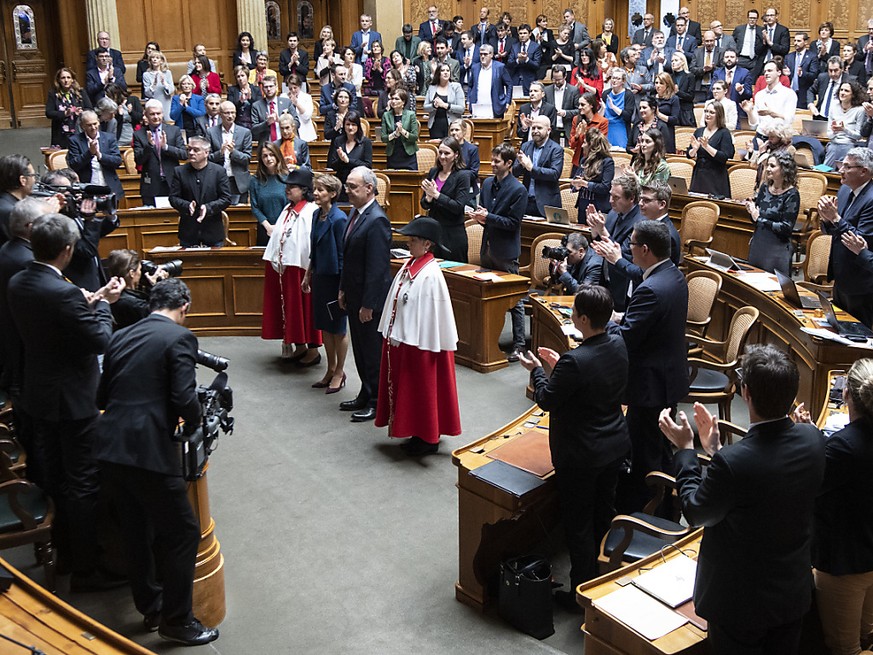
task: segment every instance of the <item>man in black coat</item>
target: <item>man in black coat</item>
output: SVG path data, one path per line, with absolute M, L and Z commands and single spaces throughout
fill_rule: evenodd
M 635 225 L 630 242 L 634 264 L 645 272 L 643 281 L 636 287 L 619 325 L 611 324 L 610 332 L 621 334 L 628 349 L 629 379 L 625 400 L 628 407 L 626 416 L 632 444 L 631 474 L 620 482 L 620 511 L 627 513 L 641 510 L 651 495 L 644 478 L 651 471 L 672 471 L 672 457 L 668 443 L 658 428 L 658 416 L 664 407 L 675 407 L 687 394 L 689 383 L 685 334 L 688 300 L 688 291 L 684 276 L 670 260 L 670 236 L 667 227 L 659 221 L 643 220 Z
M 575 295 L 579 288 L 586 285 L 600 285 L 603 271 L 603 260 L 591 246 L 585 236 L 577 232 L 571 232 L 567 238 L 566 247 L 569 253 L 565 260 L 558 262 L 553 262 L 554 268 L 553 277 L 563 286 L 565 295 Z
M 143 129 L 134 132 L 133 141 L 135 163 L 141 167 L 141 175 L 140 192 L 144 205 L 154 206 L 156 197 L 169 197 L 170 190 L 169 183 L 180 160 L 187 158 L 187 153 L 180 129 L 175 126 L 163 124 L 163 108 L 160 101 L 152 99 L 147 102 L 144 110 L 145 124 Z
M 18 154 L 0 156 L 0 246 L 11 238 L 8 223 L 11 212 L 18 202 L 31 194 L 38 176 L 29 160 L 26 156 Z M 60 208 L 59 200 L 50 198 L 52 211 L 57 212 Z
M 579 89 L 567 81 L 568 74 L 566 66 L 556 64 L 552 69 L 553 84 L 546 87 L 544 95 L 544 102 L 555 106 L 556 114 L 555 124 L 552 130 L 551 138 L 556 142 L 560 143 L 561 135 L 565 139 L 564 143 L 569 145 L 570 131 L 573 119 L 578 113 Z
M 788 29 L 778 22 L 778 10 L 774 7 L 770 7 L 765 10 L 764 17 L 764 26 L 762 29 L 762 36 L 764 43 L 764 50 L 762 57 L 765 63 L 777 55 L 784 58 L 789 52 L 791 48 L 790 34 Z
M 28 475 L 52 497 L 58 507 L 53 531 L 60 556 L 66 557 L 72 570 L 71 590 L 86 591 L 111 587 L 118 584 L 97 569 L 96 510 L 99 487 L 97 465 L 93 455 L 94 429 L 97 416 L 96 393 L 99 377 L 97 355 L 104 352 L 112 332 L 112 317 L 109 305 L 119 297 L 124 287 L 123 279 L 113 278 L 107 286 L 94 293 L 85 292 L 65 279 L 61 273 L 71 259 L 79 231 L 72 219 L 58 214 L 49 214 L 35 219 L 31 232 L 31 243 L 35 260 L 10 280 L 8 292 L 9 308 L 24 346 L 24 380 L 18 407 L 27 415 L 34 446 L 28 456 Z
M 570 591 L 556 592 L 556 598 L 567 607 L 578 611 L 575 601 L 575 586 L 597 576 L 597 548 L 615 514 L 614 500 L 620 465 L 630 446 L 627 426 L 621 407 L 622 399 L 628 380 L 628 354 L 621 336 L 607 334 L 605 328 L 612 312 L 612 299 L 605 287 L 584 285 L 575 296 L 571 319 L 584 338 L 581 345 L 562 355 L 550 349 L 540 348 L 538 354 L 553 370 L 548 378 L 538 359 L 529 351 L 521 359 L 522 365 L 530 371 L 535 400 L 542 409 L 550 412 L 549 439 L 556 484 L 571 564 Z
M 555 127 L 557 114 L 555 106 L 549 103 L 544 100 L 545 93 L 543 84 L 539 82 L 532 82 L 530 87 L 529 94 L 530 102 L 525 103 L 519 108 L 518 115 L 518 122 L 516 132 L 518 137 L 524 142 L 532 139 L 531 125 L 534 119 L 539 116 L 543 116 L 549 119 L 549 133 Z
M 345 233 L 339 297 L 340 305 L 348 314 L 349 331 L 357 370 L 362 384 L 361 389 L 354 400 L 342 402 L 339 409 L 352 412 L 351 422 L 372 421 L 376 416 L 382 343 L 382 337 L 378 330 L 381 314 L 391 281 L 390 260 L 391 228 L 386 214 L 376 199 L 377 187 L 375 174 L 368 168 L 361 166 L 350 171 L 346 184 L 349 200 L 353 206 Z
M 123 77 L 126 72 L 126 67 L 124 63 L 122 53 L 116 49 L 111 47 L 111 39 L 110 34 L 104 31 L 100 31 L 97 35 L 97 39 L 98 47 L 91 50 L 87 53 L 86 60 L 86 70 L 96 69 L 98 65 L 97 55 L 105 49 L 110 55 L 113 67 L 119 74 Z
M 757 9 L 752 8 L 747 11 L 747 23 L 736 27 L 732 34 L 736 45 L 738 58 L 737 62 L 739 66 L 749 71 L 753 80 L 757 79 L 763 65 L 763 55 L 766 49 L 763 37 L 763 29 L 757 25 L 759 14 Z
M 191 137 L 188 141 L 188 163 L 175 169 L 171 183 L 169 200 L 172 207 L 179 212 L 179 242 L 184 247 L 194 247 L 198 246 L 223 247 L 226 236 L 221 214 L 230 205 L 231 197 L 229 180 L 224 168 L 208 161 L 210 149 L 209 141 L 201 137 Z
M 306 80 L 309 69 L 309 56 L 306 50 L 299 47 L 299 40 L 297 32 L 289 32 L 287 39 L 287 43 L 288 47 L 280 53 L 279 64 L 279 73 L 282 79 L 286 80 L 290 74 L 295 74 L 300 75 L 303 80 Z
M 670 419 L 670 410 L 663 410 L 660 420 L 661 429 L 679 450 L 675 454 L 678 492 L 684 516 L 692 526 L 705 527 L 698 557 L 694 595 L 695 611 L 709 622 L 709 640 L 713 653 L 763 653 L 783 655 L 798 653 L 803 618 L 811 604 L 812 577 L 810 552 L 813 510 L 825 470 L 825 440 L 813 425 L 795 424 L 787 415 L 798 391 L 800 373 L 786 354 L 772 346 L 747 346 L 739 374 L 741 394 L 748 406 L 751 426 L 743 440 L 722 448 L 717 421 L 701 404 L 695 404 L 695 418 L 703 447 L 713 459 L 703 472 L 693 445 L 693 432 L 683 412 L 678 425 Z
M 679 11 L 677 18 L 684 18 L 687 22 L 687 29 L 686 31 L 689 36 L 693 36 L 698 44 L 702 44 L 702 31 L 701 24 L 697 21 L 690 19 L 690 9 L 686 6 L 682 6 Z M 668 36 L 675 36 L 677 33 L 675 22 L 671 28 Z
M 527 193 L 525 187 L 511 173 L 516 157 L 516 150 L 507 144 L 501 144 L 492 149 L 492 168 L 494 175 L 483 182 L 480 198 L 480 205 L 469 215 L 483 226 L 480 256 L 483 267 L 517 274 L 521 249 L 520 238 L 521 224 L 527 202 Z M 513 349 L 508 356 L 508 361 L 517 362 L 525 347 L 524 310 L 521 300 L 510 310 L 513 340 Z
M 105 356 L 97 404 L 105 410 L 99 421 L 96 455 L 121 507 L 122 526 L 130 555 L 130 581 L 135 604 L 148 630 L 158 629 L 163 638 L 187 645 L 205 644 L 218 638 L 218 629 L 206 629 L 192 614 L 194 571 L 201 530 L 189 501 L 176 443 L 172 440 L 179 417 L 185 421 L 185 434 L 191 434 L 201 422 L 201 408 L 197 397 L 195 366 L 198 346 L 196 337 L 183 326 L 190 304 L 190 293 L 183 281 L 173 277 L 157 283 L 150 292 L 150 315 L 113 335 Z

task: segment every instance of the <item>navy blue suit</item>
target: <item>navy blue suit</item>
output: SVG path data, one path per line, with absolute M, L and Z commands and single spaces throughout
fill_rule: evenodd
M 522 177 L 522 183 L 526 190 L 529 197 L 534 197 L 539 216 L 545 216 L 544 206 L 561 207 L 559 180 L 563 167 L 564 150 L 560 145 L 547 138 L 543 144 L 538 161 L 529 172 L 518 161 L 513 168 L 513 175 Z M 521 144 L 521 151 L 533 160 L 536 144 L 531 140 Z M 531 181 L 535 186 L 535 192 L 531 193 Z
M 632 262 L 630 240 L 635 224 L 644 219 L 640 213 L 638 205 L 634 205 L 631 210 L 619 218 L 618 213 L 613 210 L 608 213 L 605 220 L 605 226 L 609 233 L 610 239 L 621 246 L 623 258 Z M 623 311 L 627 303 L 628 280 L 614 265 L 608 264 L 608 287 L 612 295 L 616 311 Z
M 354 32 L 351 39 L 350 47 L 355 53 L 356 63 L 362 63 L 363 47 L 363 32 L 360 30 Z M 380 33 L 370 28 L 369 33 L 368 49 L 372 48 L 373 41 L 379 41 L 383 46 L 384 51 L 385 45 Z
M 116 76 L 124 77 L 126 70 L 126 66 L 121 52 L 113 48 L 109 48 L 113 68 L 118 72 Z M 97 69 L 97 60 L 96 55 L 97 49 L 92 49 L 87 53 L 86 60 L 86 70 Z
M 466 53 L 466 49 L 462 46 L 455 50 L 454 57 L 460 64 L 460 69 L 459 73 L 460 77 L 459 82 L 467 89 L 472 81 L 472 72 L 473 66 L 479 62 L 479 45 L 474 42 L 470 63 L 470 67 L 465 67 L 464 61 Z
M 333 95 L 336 90 L 334 82 L 330 82 L 321 88 L 319 107 L 319 111 L 321 115 L 325 115 L 330 110 L 337 109 L 333 102 Z M 351 93 L 352 102 L 350 108 L 360 112 L 360 106 L 355 86 L 348 82 L 344 82 L 342 86 Z
M 435 35 L 434 33 L 430 21 L 425 21 L 421 23 L 418 32 L 418 36 L 422 42 L 426 41 L 433 45 L 435 38 L 442 35 L 443 37 L 448 21 L 437 19 L 438 29 Z
M 491 99 L 493 113 L 496 118 L 502 118 L 512 99 L 512 81 L 506 67 L 499 62 L 493 60 L 491 66 L 493 70 L 492 74 Z M 473 65 L 472 76 L 472 81 L 469 89 L 468 100 L 470 107 L 478 103 L 478 81 L 481 68 L 481 64 L 477 63 Z
M 542 51 L 539 45 L 531 39 L 525 45 L 520 42 L 514 43 L 511 50 L 507 61 L 513 85 L 521 85 L 523 89 L 524 95 L 528 95 L 530 84 L 537 79 L 537 72 L 541 63 Z M 524 46 L 527 46 L 527 59 L 519 61 L 518 58 Z
M 102 82 L 97 68 L 87 69 L 85 87 L 92 104 L 96 104 L 101 99 L 105 96 L 105 84 Z M 126 90 L 127 86 L 123 73 L 116 68 L 114 70 L 114 79 L 112 83 Z
M 797 93 L 797 108 L 807 108 L 809 89 L 815 81 L 819 73 L 819 64 L 817 56 L 808 48 L 803 54 L 800 65 L 800 77 L 795 81 L 797 66 L 797 52 L 792 52 L 785 57 L 784 66 L 790 70 L 788 76 L 791 81 L 791 88 Z
M 115 136 L 101 131 L 98 135 L 98 145 L 101 156 L 99 160 L 105 183 L 119 199 L 124 197 L 124 192 L 118 176 L 117 170 L 122 164 L 122 159 Z M 91 183 L 93 170 L 91 166 L 92 156 L 90 152 L 87 138 L 83 132 L 70 136 L 67 158 L 68 166 L 76 172 L 82 183 Z
M 821 220 L 821 228 L 824 233 L 832 235 L 831 249 L 828 272 L 828 278 L 834 280 L 834 302 L 869 327 L 873 322 L 873 274 L 864 266 L 861 256 L 856 255 L 843 245 L 840 238 L 841 233 L 850 231 L 864 238 L 868 248 L 873 247 L 873 183 L 868 183 L 850 206 L 846 209 L 851 191 L 848 186 L 842 185 L 837 196 L 839 220 L 836 224 Z
M 743 117 L 747 115 L 740 105 L 741 101 L 753 98 L 753 92 L 754 80 L 750 72 L 746 69 L 736 65 L 733 70 L 733 77 L 728 90 L 728 97 L 737 104 L 738 117 Z M 711 82 L 718 80 L 726 81 L 727 72 L 723 66 L 714 71 Z M 735 84 L 743 84 L 743 89 L 742 93 L 738 93 Z
M 689 62 L 692 60 L 695 50 L 698 45 L 697 39 L 687 33 L 683 36 L 683 39 L 681 51 L 685 54 Z M 674 36 L 670 36 L 666 42 L 666 47 L 671 48 L 676 51 L 681 49 L 677 47 L 678 39 L 678 35 Z

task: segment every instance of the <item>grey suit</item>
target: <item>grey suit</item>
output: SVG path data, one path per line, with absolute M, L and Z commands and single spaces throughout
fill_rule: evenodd
M 242 194 L 247 193 L 250 179 L 249 166 L 252 149 L 252 134 L 250 130 L 238 125 L 233 125 L 233 138 L 234 148 L 230 153 L 231 178 L 236 185 L 236 194 Z M 212 152 L 209 156 L 209 161 L 225 166 L 225 157 L 222 151 L 224 127 L 220 125 L 208 129 L 207 136 L 209 140 Z M 231 189 L 233 196 L 235 190 Z
M 252 104 L 252 122 L 251 135 L 253 139 L 262 142 L 272 138 L 270 126 L 267 122 L 267 117 L 269 114 L 269 101 L 262 98 Z M 276 104 L 276 113 L 280 115 L 287 112 L 293 116 L 298 127 L 299 127 L 299 119 L 297 118 L 296 109 L 287 97 L 278 96 L 273 100 Z M 277 127 L 277 133 L 274 137 L 278 138 L 278 124 Z

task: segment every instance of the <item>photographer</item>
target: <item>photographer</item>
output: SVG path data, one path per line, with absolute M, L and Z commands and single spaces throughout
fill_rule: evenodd
M 76 243 L 72 259 L 63 273 L 76 285 L 90 291 L 94 291 L 106 284 L 107 279 L 100 263 L 99 250 L 99 240 L 115 230 L 119 224 L 118 217 L 112 212 L 105 212 L 103 216 L 97 217 L 98 201 L 92 197 L 85 197 L 72 190 L 63 195 L 62 213 L 75 221 L 78 228 L 80 237 Z M 69 168 L 56 171 L 50 171 L 43 176 L 40 183 L 56 188 L 69 188 L 80 183 L 75 171 Z M 114 209 L 112 201 L 109 208 Z
M 600 285 L 603 265 L 602 258 L 591 249 L 585 236 L 580 233 L 573 233 L 565 237 L 565 247 L 551 249 L 550 255 L 565 254 L 559 251 L 566 250 L 566 256 L 553 258 L 550 264 L 550 268 L 553 272 L 552 277 L 555 283 L 563 286 L 566 295 L 574 295 L 581 285 Z
M 144 615 L 143 624 L 148 631 L 158 630 L 162 638 L 186 645 L 206 644 L 218 638 L 218 629 L 206 629 L 192 614 L 193 577 L 201 529 L 188 499 L 176 443 L 172 440 L 179 416 L 190 426 L 197 426 L 202 416 L 196 389 L 195 365 L 197 353 L 197 338 L 183 326 L 190 304 L 190 293 L 183 281 L 173 278 L 158 282 L 150 292 L 150 316 L 113 335 L 105 356 L 97 404 L 105 410 L 99 421 L 96 455 L 119 503 L 129 558 L 129 576 L 136 609 Z
M 111 251 L 106 261 L 106 270 L 110 276 L 124 278 L 126 287 L 117 302 L 112 305 L 112 310 L 116 331 L 129 326 L 150 315 L 149 302 L 151 288 L 159 281 L 168 278 L 169 274 L 165 268 L 157 267 L 152 271 L 144 271 L 142 261 L 137 251 L 125 249 Z M 144 276 L 147 284 L 140 284 Z

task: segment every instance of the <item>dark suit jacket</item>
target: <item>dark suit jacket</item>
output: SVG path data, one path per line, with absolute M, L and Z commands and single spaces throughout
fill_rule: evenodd
M 263 97 L 252 104 L 252 119 L 251 138 L 259 143 L 271 139 L 270 127 L 266 121 L 269 113 L 269 109 L 267 101 Z M 294 119 L 299 128 L 299 120 L 297 117 L 296 110 L 288 98 L 280 96 L 275 99 L 276 105 L 276 112 L 279 116 L 284 113 L 289 113 Z
M 133 141 L 134 156 L 136 164 L 141 166 L 142 176 L 140 187 L 140 192 L 144 200 L 152 199 L 161 193 L 161 167 L 163 167 L 163 176 L 168 182 L 172 178 L 174 169 L 179 165 L 179 161 L 187 158 L 187 152 L 179 127 L 164 124 L 161 128 L 165 134 L 167 143 L 165 148 L 161 152 L 159 157 L 154 147 L 148 143 L 148 128 L 134 132 Z
M 87 70 L 85 88 L 92 103 L 95 104 L 105 96 L 105 84 L 102 82 L 97 68 Z M 114 71 L 114 79 L 113 83 L 122 88 L 127 89 L 126 82 L 124 78 L 124 73 L 115 68 Z
M 729 98 L 738 104 L 738 112 L 743 112 L 739 105 L 742 100 L 753 98 L 753 89 L 754 81 L 749 71 L 737 65 L 734 69 L 733 79 L 729 91 Z M 712 81 L 721 80 L 726 81 L 726 70 L 723 66 L 714 71 Z M 743 93 L 741 94 L 736 91 L 735 85 L 739 83 L 743 84 Z
M 671 252 L 670 259 L 675 266 L 679 266 L 682 259 L 681 238 L 672 221 L 668 215 L 658 220 L 667 226 L 670 233 L 671 245 Z M 629 280 L 635 285 L 639 285 L 642 281 L 644 271 L 634 263 L 623 257 L 615 262 L 615 266 L 621 274 Z
M 493 70 L 492 74 L 491 97 L 492 110 L 495 117 L 503 117 L 506 110 L 512 100 L 512 81 L 505 66 L 499 62 L 493 61 L 491 65 Z M 477 63 L 473 65 L 472 78 L 468 94 L 468 101 L 472 111 L 472 105 L 478 104 L 478 80 L 482 65 Z
M 159 314 L 152 314 L 113 335 L 105 356 L 97 403 L 104 411 L 99 420 L 95 456 L 99 460 L 143 469 L 170 476 L 181 476 L 181 467 L 176 443 L 172 439 L 179 417 L 195 425 L 201 418 L 201 408 L 197 397 L 195 364 L 198 344 L 197 339 L 188 329 Z
M 557 116 L 556 109 L 554 105 L 543 100 L 539 110 L 539 115 L 548 117 L 551 124 L 551 129 L 555 129 L 556 120 Z M 524 128 L 519 117 L 517 125 L 517 136 L 524 141 L 528 139 L 529 133 L 529 129 Z M 519 110 L 519 115 L 531 116 L 532 104 L 528 102 L 522 105 Z
M 287 48 L 281 51 L 279 59 L 279 73 L 283 80 L 287 78 L 289 74 L 295 73 L 301 76 L 305 82 L 309 69 L 309 57 L 308 52 L 301 47 L 298 47 L 297 51 L 299 55 L 299 60 L 297 64 L 293 66 L 290 65 L 291 57 L 291 51 Z
M 352 36 L 350 46 L 355 53 L 356 59 L 355 58 L 356 63 L 362 63 L 363 49 L 363 32 L 360 30 L 356 30 Z M 376 40 L 383 44 L 383 51 L 386 46 L 380 33 L 374 29 L 370 28 L 369 32 L 368 49 L 372 49 L 372 45 Z
M 788 28 L 778 23 L 774 27 L 772 43 L 770 46 L 764 45 L 763 57 L 766 57 L 768 50 L 773 56 L 779 55 L 785 57 L 791 49 L 791 39 Z M 762 35 L 768 31 L 766 26 L 762 28 Z
M 576 264 L 569 268 L 560 276 L 559 281 L 563 286 L 568 295 L 575 295 L 581 285 L 600 285 L 603 269 L 603 260 L 590 246 L 586 251 L 583 259 Z
M 173 175 L 169 199 L 170 203 L 180 214 L 179 237 L 181 244 L 199 244 L 212 245 L 220 243 L 225 237 L 221 214 L 230 204 L 230 191 L 228 179 L 224 167 L 208 161 L 203 169 L 197 171 L 189 164 L 176 168 Z M 206 218 L 201 222 L 197 222 L 202 206 L 206 206 Z M 196 201 L 195 211 L 192 217 L 189 206 L 192 200 Z
M 702 33 L 701 24 L 697 21 L 689 20 L 687 26 L 686 35 L 693 36 L 696 40 L 698 44 L 702 44 Z M 675 24 L 669 30 L 668 38 L 677 34 Z
M 626 453 L 630 445 L 628 430 L 621 407 L 621 399 L 627 382 L 628 358 L 626 347 L 620 337 L 603 333 L 589 338 L 576 348 L 561 355 L 551 375 L 547 377 L 542 367 L 535 368 L 531 374 L 535 402 L 544 410 L 550 412 L 549 439 L 553 465 L 557 468 L 596 468 L 608 465 Z
M 112 64 L 118 75 L 123 77 L 126 72 L 126 66 L 123 60 L 122 53 L 116 49 L 110 48 L 109 50 L 112 60 Z M 95 69 L 97 68 L 96 49 L 92 49 L 87 53 L 86 60 L 86 70 Z
M 372 146 L 372 142 L 369 138 L 361 136 L 352 150 L 347 153 L 348 159 L 348 163 L 342 161 L 337 154 L 338 148 L 344 148 L 347 142 L 347 138 L 345 134 L 341 134 L 332 141 L 328 154 L 327 167 L 335 170 L 338 177 L 344 184 L 350 172 L 356 167 L 361 166 L 372 168 L 373 163 Z
M 801 74 L 797 81 L 798 88 L 796 92 L 798 97 L 797 104 L 798 108 L 807 108 L 809 90 L 819 74 L 819 66 L 818 59 L 810 49 L 806 49 L 801 59 Z M 797 56 L 797 52 L 791 52 L 785 58 L 784 64 L 789 70 L 789 79 L 793 82 L 796 72 Z
M 546 87 L 544 97 L 544 101 L 555 107 L 556 111 L 561 109 L 565 110 L 566 114 L 562 119 L 565 142 L 569 143 L 570 131 L 573 117 L 579 114 L 578 107 L 579 91 L 577 87 L 566 82 L 561 107 L 555 106 L 555 89 L 553 84 Z M 557 128 L 553 127 L 553 130 Z
M 240 194 L 247 193 L 251 176 L 249 172 L 249 163 L 252 151 L 252 133 L 248 129 L 234 124 L 233 131 L 233 139 L 235 146 L 230 155 L 232 175 L 236 183 L 237 189 Z M 223 126 L 211 127 L 206 137 L 209 139 L 212 153 L 208 156 L 210 161 L 224 167 L 224 154 L 221 150 L 222 146 L 222 138 Z
M 99 246 L 100 239 L 115 230 L 120 225 L 117 215 L 106 217 L 96 217 L 90 220 L 75 219 L 80 231 L 80 237 L 75 246 L 72 259 L 64 271 L 64 275 L 71 281 L 78 286 L 93 292 L 105 285 L 107 280 L 100 261 Z
M 608 213 L 605 220 L 605 226 L 609 233 L 610 239 L 621 246 L 622 255 L 627 261 L 632 261 L 631 248 L 629 244 L 632 232 L 636 223 L 644 219 L 640 213 L 639 208 L 636 204 L 627 214 L 623 215 L 620 221 L 617 213 L 613 210 Z M 614 265 L 608 263 L 607 268 L 608 289 L 609 287 L 617 311 L 623 310 L 627 303 L 628 279 L 621 274 Z
M 511 78 L 514 84 L 518 84 L 522 86 L 526 95 L 529 88 L 530 83 L 537 79 L 537 72 L 539 68 L 542 56 L 542 50 L 538 44 L 533 40 L 529 40 L 527 44 L 527 59 L 520 61 L 518 60 L 522 47 L 522 43 L 518 42 L 514 43 L 507 62 Z
M 333 94 L 337 90 L 333 82 L 330 82 L 321 88 L 319 104 L 319 113 L 324 116 L 328 111 L 337 109 L 333 103 Z M 344 82 L 342 86 L 349 91 L 352 97 L 352 104 L 350 108 L 360 112 L 361 111 L 359 102 L 357 98 L 357 92 L 354 86 L 348 82 Z
M 91 308 L 78 287 L 62 278 L 55 270 L 37 262 L 31 262 L 26 269 L 15 275 L 10 282 L 8 293 L 9 306 L 24 347 L 24 381 L 20 402 L 21 407 L 27 414 L 51 421 L 91 419 L 97 415 L 96 392 L 99 379 L 97 355 L 104 352 L 112 332 L 112 317 L 109 304 L 101 301 Z
M 481 27 L 481 23 L 477 22 L 470 29 L 475 42 L 479 46 L 490 43 L 492 39 L 496 38 L 496 29 L 494 25 L 488 22 L 484 30 Z
M 17 198 L 10 193 L 5 191 L 0 191 L 0 246 L 12 238 L 9 229 L 9 217 L 12 210 L 19 201 Z
M 17 391 L 20 387 L 23 377 L 23 346 L 10 310 L 7 294 L 10 280 L 16 274 L 26 268 L 33 259 L 32 249 L 28 241 L 17 237 L 0 247 L 0 351 L 3 355 L 2 378 L 0 385 L 5 390 L 13 389 Z
M 689 61 L 689 70 L 695 78 L 695 90 L 699 91 L 703 89 L 703 79 L 705 75 L 704 69 L 706 53 L 705 52 L 705 46 L 698 46 Z M 711 64 L 713 68 L 710 74 L 714 74 L 715 70 L 722 65 L 722 61 L 723 53 L 716 48 L 713 49 Z M 712 81 L 712 77 L 710 77 L 710 85 Z
M 499 40 L 495 30 L 491 43 L 494 48 L 494 58 L 493 62 L 500 63 L 508 66 L 508 63 L 510 59 L 510 54 L 516 42 L 517 41 L 508 34 L 505 35 L 504 47 L 504 51 L 502 56 L 499 55 Z
M 251 93 L 251 98 L 244 102 L 240 100 L 240 88 L 236 85 L 229 86 L 227 89 L 227 100 L 235 105 L 237 109 L 237 113 L 238 121 L 240 115 L 247 105 L 252 105 L 259 100 L 262 99 L 262 95 L 259 89 L 255 84 L 250 85 Z
M 685 54 L 689 61 L 690 61 L 696 48 L 699 44 L 698 40 L 686 32 L 684 36 L 681 51 Z M 680 50 L 677 46 L 678 37 L 674 35 L 669 37 L 666 42 L 666 47 L 671 48 L 675 51 Z
M 651 47 L 653 35 L 656 28 L 654 25 L 648 30 L 648 35 L 645 28 L 640 28 L 633 33 L 632 44 L 637 44 L 642 45 L 645 47 Z
M 739 627 L 772 627 L 800 619 L 808 609 L 811 599 L 810 541 L 813 506 L 825 468 L 825 445 L 821 434 L 814 426 L 794 423 L 786 418 L 753 426 L 743 440 L 718 451 L 704 472 L 695 453 L 688 448 L 675 453 L 678 489 L 684 515 L 691 525 L 705 527 L 698 560 L 694 597 L 695 606 L 700 616 L 724 625 Z
M 211 118 L 206 115 L 202 116 L 198 116 L 194 118 L 195 131 L 196 135 L 209 139 L 208 132 L 213 126 L 211 124 Z M 218 126 L 222 125 L 220 115 L 216 116 Z
M 850 231 L 866 239 L 868 249 L 873 247 L 873 183 L 868 183 L 848 209 L 846 208 L 851 192 L 848 186 L 842 185 L 837 195 L 838 213 L 842 220 L 834 224 L 821 220 L 821 228 L 824 233 L 833 235 L 828 270 L 828 277 L 833 280 L 840 292 L 849 295 L 857 295 L 870 294 L 873 289 L 873 274 L 863 266 L 861 257 L 853 253 L 841 243 L 840 234 Z
M 815 102 L 816 108 L 823 113 L 826 102 L 827 92 L 831 83 L 831 80 L 827 72 L 818 74 L 818 76 L 809 88 L 807 99 L 807 104 Z M 844 72 L 840 78 L 839 82 L 834 85 L 834 92 L 836 93 L 843 82 L 849 81 L 848 75 Z M 831 103 L 832 108 L 837 101 L 835 96 Z
M 649 62 L 654 53 L 654 46 L 645 48 L 641 54 L 638 64 L 644 66 L 649 72 L 649 76 L 654 80 L 656 67 L 653 62 L 650 66 Z M 664 72 L 672 73 L 672 66 L 671 64 L 672 56 L 675 51 L 675 47 L 669 47 L 666 45 L 662 48 L 664 56 L 663 68 Z M 691 66 L 691 61 L 689 57 L 688 65 Z
M 391 232 L 389 219 L 378 202 L 374 201 L 365 211 L 356 218 L 350 230 L 346 230 L 342 255 L 342 268 L 340 280 L 340 290 L 345 294 L 345 300 L 349 313 L 356 312 L 361 308 L 373 309 L 374 315 L 380 314 L 384 304 L 392 278 L 390 268 L 390 256 Z M 353 219 L 356 210 L 352 210 L 349 220 Z
M 736 44 L 738 57 L 741 57 L 747 28 L 749 24 L 744 24 L 736 27 L 732 34 Z M 755 27 L 756 34 L 755 38 L 754 51 L 756 60 L 764 54 L 766 49 L 763 39 L 763 30 L 759 25 Z
M 662 408 L 674 405 L 687 395 L 689 384 L 685 335 L 688 300 L 688 291 L 684 276 L 671 261 L 665 260 L 648 277 L 635 288 L 620 325 L 616 331 L 622 335 L 628 348 L 629 364 L 629 378 L 625 404 L 651 408 Z
M 434 35 L 430 21 L 425 21 L 420 24 L 417 35 L 422 42 L 427 41 L 432 45 L 436 36 L 444 36 L 444 31 L 449 21 L 439 19 L 437 22 L 440 28 L 436 35 Z
M 832 56 L 840 56 L 840 45 L 838 41 L 832 38 L 828 49 L 824 57 L 819 57 L 820 67 L 826 69 L 826 61 Z M 812 42 L 810 47 L 816 54 L 817 57 L 821 40 L 817 39 Z
M 813 527 L 812 560 L 814 568 L 833 575 L 865 573 L 873 570 L 873 464 L 873 441 L 869 438 L 873 431 L 873 421 L 862 416 L 828 438 L 825 447 L 826 460 L 824 478 L 820 494 L 816 501 Z
M 311 243 L 310 268 L 315 275 L 339 275 L 343 265 L 343 251 L 345 231 L 347 225 L 348 217 L 335 203 L 329 211 L 324 222 L 320 220 L 321 208 L 316 209 L 313 215 L 311 233 Z
M 428 200 L 426 194 L 422 194 L 420 204 L 427 214 L 439 222 L 442 229 L 442 245 L 451 250 L 451 258 L 457 261 L 467 261 L 467 241 L 465 225 L 465 209 L 470 199 L 471 180 L 469 171 L 462 169 L 453 172 L 446 178 L 439 196 L 433 201 Z M 433 167 L 427 174 L 427 179 L 434 180 L 439 172 L 439 168 Z
M 480 254 L 490 253 L 493 259 L 509 261 L 518 260 L 520 253 L 520 230 L 527 203 L 527 189 L 514 177 L 508 174 L 499 184 L 499 188 L 495 191 L 494 187 L 496 179 L 492 176 L 486 179 L 482 184 L 480 198 L 480 205 L 488 210 L 483 232 Z
M 117 171 L 122 164 L 122 159 L 118 145 L 114 136 L 105 132 L 98 132 L 98 145 L 101 156 L 99 160 L 105 182 L 120 200 L 125 195 Z M 67 157 L 67 165 L 77 173 L 81 183 L 90 183 L 92 176 L 92 157 L 90 153 L 87 138 L 83 132 L 70 136 Z
M 560 145 L 549 139 L 545 140 L 538 162 L 529 172 L 518 161 L 513 168 L 513 175 L 522 177 L 522 183 L 527 191 L 532 180 L 535 182 L 536 196 L 536 204 L 541 216 L 545 216 L 544 206 L 561 207 L 561 201 L 559 181 L 563 167 L 564 152 Z M 521 151 L 533 159 L 535 145 L 534 141 L 527 141 L 521 145 Z

